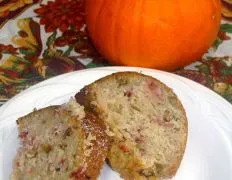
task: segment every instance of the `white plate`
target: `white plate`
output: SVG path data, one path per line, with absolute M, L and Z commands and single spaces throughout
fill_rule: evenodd
M 79 71 L 70 73 L 53 78 L 38 84 L 21 93 L 13 98 L 0 108 L 0 180 L 7 180 L 12 169 L 12 161 L 16 153 L 19 142 L 17 138 L 17 129 L 15 121 L 18 117 L 25 115 L 30 112 L 35 108 L 41 108 L 46 106 L 64 103 L 80 89 L 85 85 L 99 78 L 117 71 L 137 71 L 155 77 L 173 89 L 178 96 L 185 107 L 189 123 L 189 132 L 186 150 L 183 160 L 175 178 L 177 180 L 232 180 L 232 106 L 222 98 L 210 90 L 192 81 L 176 75 L 160 71 L 140 68 L 118 67 L 108 67 L 104 68 L 98 68 Z M 109 167 L 105 166 L 101 174 L 100 180 L 109 180 L 120 179 L 117 173 L 113 172 Z

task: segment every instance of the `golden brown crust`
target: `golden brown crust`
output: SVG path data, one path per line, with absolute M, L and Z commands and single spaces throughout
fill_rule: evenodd
M 93 141 L 93 148 L 89 157 L 87 160 L 88 167 L 86 171 L 86 175 L 89 177 L 98 177 L 100 172 L 99 170 L 100 170 L 103 165 L 107 155 L 110 142 L 108 137 L 105 132 L 105 128 L 106 129 L 104 124 L 96 118 L 96 116 L 89 112 L 87 114 L 86 112 L 86 117 L 82 124 L 82 127 L 85 133 L 87 134 L 91 133 L 93 135 L 92 136 L 96 137 L 96 140 Z
M 85 87 L 78 93 L 77 93 L 75 97 L 77 101 L 78 102 L 82 104 L 89 110 L 99 116 L 101 116 L 102 110 L 93 104 L 91 102 L 96 100 L 96 96 L 95 92 L 96 88 L 97 85 L 102 83 L 103 82 L 109 82 L 115 79 L 119 79 L 119 81 L 123 77 L 127 77 L 125 78 L 129 79 L 132 77 L 140 78 L 141 77 L 150 78 L 154 79 L 153 77 L 145 75 L 135 72 L 118 72 L 120 73 L 115 73 L 108 76 L 102 78 Z M 173 93 L 172 89 L 171 89 L 161 82 L 155 79 L 159 84 L 161 86 L 167 91 L 173 94 L 173 95 L 177 101 L 177 109 L 180 109 L 182 113 L 185 117 L 184 124 L 184 130 L 185 134 L 182 135 L 185 136 L 185 142 L 181 145 L 183 145 L 181 148 L 182 156 L 180 156 L 176 162 L 169 168 L 168 173 L 166 171 L 165 177 L 171 177 L 175 175 L 179 167 L 185 151 L 187 141 L 188 127 L 186 115 L 185 111 L 182 105 L 177 96 Z M 128 174 L 123 174 L 124 178 L 129 179 L 133 179 L 134 176 L 135 178 L 135 174 L 134 173 L 131 177 L 130 171 Z M 155 178 L 154 176 L 150 176 L 149 178 L 154 179 Z M 121 81 L 123 82 L 121 83 L 127 83 L 125 82 Z M 142 177 L 148 178 L 144 176 Z
M 184 131 L 186 132 L 185 137 L 185 141 L 183 146 L 182 147 L 182 152 L 183 152 L 182 156 L 180 156 L 177 162 L 175 162 L 177 163 L 172 166 L 174 167 L 170 167 L 169 174 L 169 176 L 176 174 L 177 171 L 180 165 L 183 158 L 186 147 L 188 134 L 188 123 L 186 115 L 186 113 L 183 106 L 176 95 L 175 95 L 178 101 L 176 102 L 178 102 L 177 106 L 178 106 L 177 108 L 181 110 L 184 115 L 185 113 L 186 120 L 183 122 L 185 123 L 184 126 L 185 127 Z

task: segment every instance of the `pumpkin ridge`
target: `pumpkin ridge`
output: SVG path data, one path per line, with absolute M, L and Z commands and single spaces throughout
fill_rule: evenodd
M 99 12 L 97 14 L 96 19 L 97 19 L 98 19 L 98 18 L 103 10 L 105 3 L 104 4 L 105 0 L 102 1 L 104 2 L 100 5 Z M 96 31 L 98 23 L 98 21 L 96 20 L 95 24 L 94 23 L 94 27 L 93 34 L 94 32 L 93 37 L 98 36 L 97 34 L 96 36 Z
M 118 10 L 122 9 L 121 10 L 125 7 L 127 6 L 123 5 L 126 3 L 122 1 L 124 0 L 120 1 L 119 2 L 117 6 L 117 12 L 116 10 L 117 14 L 116 17 L 117 17 L 113 23 L 112 24 L 112 28 L 114 33 L 113 33 L 114 35 L 112 37 L 112 48 L 113 56 L 116 57 L 116 60 L 120 61 L 120 60 L 119 56 L 120 52 L 118 49 L 117 44 L 116 46 L 117 42 L 116 44 L 118 37 L 118 33 L 116 24 L 118 24 L 119 18 L 118 19 L 120 11 Z M 120 25 L 120 22 L 119 23 Z
M 141 38 L 141 34 L 145 33 L 144 32 L 144 24 L 142 23 L 144 20 L 144 15 L 141 15 L 139 20 L 139 24 L 140 24 L 138 32 L 140 32 L 138 34 L 138 38 L 139 44 L 143 45 L 143 38 Z M 141 6 L 139 14 L 143 14 L 143 11 L 145 7 L 145 3 L 147 2 L 146 0 L 143 4 L 142 1 L 139 2 L 141 2 Z M 136 47 L 138 48 L 137 52 L 140 54 L 141 53 L 143 53 L 141 48 Z

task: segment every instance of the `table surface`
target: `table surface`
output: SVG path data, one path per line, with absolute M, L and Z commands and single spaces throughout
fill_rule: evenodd
M 96 50 L 89 39 L 88 34 L 85 30 L 85 20 L 84 15 L 83 0 L 57 0 L 53 1 L 27 0 L 0 0 L 0 105 L 4 104 L 9 99 L 30 86 L 54 76 L 69 72 L 87 68 L 91 68 L 105 66 L 111 66 Z M 193 80 L 200 83 L 216 92 L 232 103 L 232 19 L 232 5 L 227 2 L 222 2 L 222 15 L 228 17 L 222 19 L 220 31 L 215 42 L 202 59 L 184 68 L 174 72 L 172 72 Z

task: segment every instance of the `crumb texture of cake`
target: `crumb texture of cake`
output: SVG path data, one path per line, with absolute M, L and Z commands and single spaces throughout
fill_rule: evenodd
M 81 103 L 88 109 L 96 114 L 107 125 L 107 134 L 111 134 L 113 141 L 107 157 L 109 163 L 113 169 L 119 172 L 124 179 L 167 179 L 173 177 L 176 173 L 184 154 L 187 138 L 187 118 L 183 106 L 173 91 L 155 78 L 134 72 L 118 72 L 103 78 L 85 87 L 75 96 L 77 101 Z
M 88 112 L 85 112 L 83 107 L 75 103 L 75 100 L 70 100 L 69 104 L 58 106 L 52 106 L 35 111 L 17 120 L 19 134 L 19 138 L 21 142 L 21 146 L 19 149 L 15 158 L 13 170 L 11 177 L 12 180 L 64 180 L 69 179 L 78 180 L 97 179 L 100 173 L 101 168 L 103 165 L 108 151 L 109 141 L 108 137 L 105 132 L 105 126 L 92 114 Z

